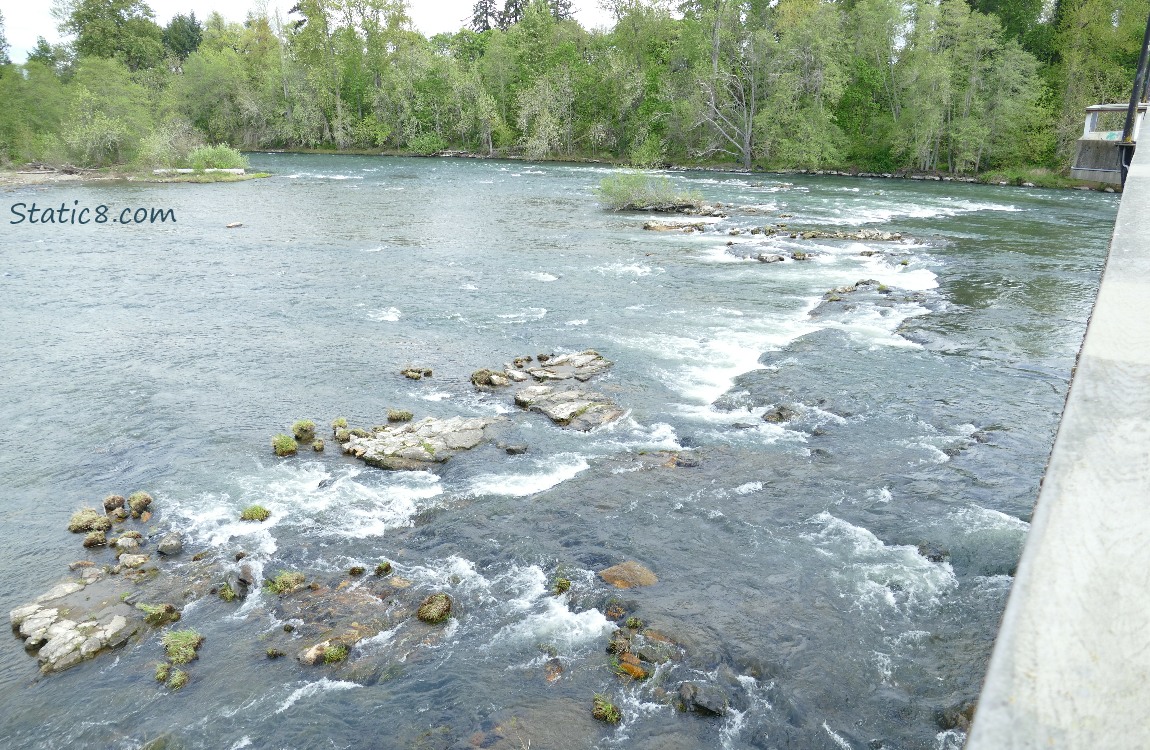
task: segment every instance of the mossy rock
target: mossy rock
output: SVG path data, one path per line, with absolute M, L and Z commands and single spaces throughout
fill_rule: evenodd
M 314 452 L 323 452 L 325 448 L 325 442 L 321 439 L 315 439 L 312 444 L 312 448 Z
M 553 584 L 552 591 L 553 595 L 558 596 L 569 591 L 572 585 L 569 579 L 562 577 L 557 577 Z
M 274 648 L 270 648 L 266 650 L 266 655 L 268 659 L 275 659 L 280 658 L 286 655 L 283 651 Z
M 312 441 L 315 437 L 315 430 L 316 426 L 313 420 L 300 420 L 293 423 L 292 428 L 292 432 L 296 440 L 306 443 Z
M 88 548 L 108 545 L 108 541 L 104 531 L 90 531 L 85 537 L 83 541 L 83 547 Z
M 157 626 L 177 621 L 181 618 L 181 614 L 175 606 L 167 603 L 163 604 L 154 604 L 140 603 L 135 605 L 137 609 L 145 613 L 145 622 L 152 625 Z
M 306 579 L 303 573 L 292 571 L 280 571 L 274 579 L 266 581 L 265 588 L 271 592 L 276 594 L 283 595 L 289 594 L 297 590 L 303 586 Z
M 244 509 L 241 513 L 240 520 L 245 521 L 250 521 L 261 522 L 266 520 L 270 517 L 271 512 L 263 506 L 257 505 L 253 505 Z
M 622 716 L 618 707 L 605 696 L 601 694 L 595 694 L 593 698 L 592 715 L 595 719 L 611 724 L 616 724 L 620 723 Z
M 272 445 L 275 455 L 281 457 L 293 455 L 298 451 L 298 444 L 294 438 L 288 435 L 280 433 L 272 438 Z
M 353 566 L 349 568 L 348 572 L 350 576 L 355 577 L 361 576 L 365 574 L 366 570 L 363 566 Z
M 375 568 L 374 574 L 380 577 L 387 576 L 392 572 L 393 568 L 390 562 L 384 561 L 386 562 L 379 563 Z
M 92 508 L 83 508 L 72 515 L 68 525 L 68 530 L 73 533 L 85 533 L 95 531 L 108 531 L 113 523 L 103 514 Z
M 198 632 L 192 629 L 176 630 L 166 632 L 160 641 L 166 650 L 169 661 L 173 664 L 186 664 L 197 658 L 197 651 L 204 639 Z
M 122 496 L 113 494 L 105 498 L 103 505 L 106 513 L 118 508 L 124 508 L 127 500 Z
M 156 668 L 154 676 L 157 682 L 166 682 L 170 676 L 171 666 L 165 662 L 158 665 Z
M 149 493 L 142 491 L 138 491 L 131 494 L 127 499 L 132 518 L 140 518 L 148 509 L 153 502 L 153 498 Z
M 226 602 L 234 601 L 239 596 L 229 583 L 225 582 L 217 591 L 219 598 Z
M 422 602 L 417 611 L 418 620 L 431 624 L 437 624 L 441 623 L 450 617 L 452 609 L 452 600 L 448 594 L 440 592 L 429 596 Z
M 351 438 L 352 434 L 347 428 L 340 428 L 335 431 L 335 438 L 340 444 L 347 443 Z
M 366 438 L 371 436 L 370 432 L 362 428 L 355 428 L 350 430 L 350 435 L 361 438 Z
M 340 417 L 333 420 L 332 425 L 333 434 L 337 433 L 338 430 L 345 429 L 349 426 L 346 417 Z
M 388 422 L 405 422 L 413 420 L 413 413 L 406 410 L 389 410 L 387 416 Z
M 335 664 L 346 660 L 349 652 L 348 645 L 329 645 L 323 652 L 323 659 L 326 664 Z

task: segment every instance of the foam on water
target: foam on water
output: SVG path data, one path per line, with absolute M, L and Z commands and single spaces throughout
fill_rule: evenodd
M 548 309 L 540 307 L 525 307 L 514 313 L 499 314 L 497 317 L 511 322 L 524 322 L 541 319 L 546 315 Z
M 637 278 L 651 275 L 653 273 L 664 273 L 666 269 L 635 263 L 626 264 L 624 263 L 614 263 L 594 267 L 590 269 L 603 275 L 626 276 L 633 276 Z
M 525 272 L 525 275 L 529 278 L 543 282 L 552 282 L 558 280 L 559 276 L 546 272 Z
M 383 310 L 372 311 L 368 313 L 367 317 L 372 320 L 379 322 L 397 322 L 401 316 L 400 310 L 394 307 L 390 307 Z
M 581 326 L 586 325 L 590 321 L 587 319 L 577 319 L 573 320 L 566 321 L 565 325 L 570 326 Z
M 582 455 L 571 453 L 563 453 L 547 458 L 529 460 L 534 470 L 509 474 L 485 474 L 474 477 L 469 484 L 468 493 L 475 496 L 492 495 L 502 495 L 516 497 L 523 497 L 536 494 L 552 488 L 589 468 L 587 460 Z
M 844 738 L 833 730 L 825 720 L 823 721 L 822 727 L 827 734 L 836 745 L 842 750 L 853 750 L 851 744 Z
M 920 554 L 915 547 L 907 545 L 886 545 L 867 529 L 852 524 L 825 511 L 810 519 L 808 523 L 821 527 L 818 531 L 802 535 L 814 544 L 818 550 L 844 563 L 845 567 L 836 569 L 833 573 L 852 589 L 858 603 L 864 606 L 884 606 L 899 609 L 912 606 L 927 606 L 933 604 L 941 593 L 957 585 L 957 579 L 949 563 L 932 563 Z
M 533 646 L 542 643 L 555 648 L 559 654 L 570 657 L 589 646 L 596 645 L 616 628 L 596 607 L 574 613 L 569 607 L 570 599 L 568 595 L 552 596 L 548 588 L 546 575 L 538 566 L 515 566 L 505 575 L 495 580 L 495 586 L 510 594 L 510 598 L 501 603 L 501 616 L 516 618 L 501 628 L 492 639 L 492 648 Z
M 339 680 L 331 680 L 325 677 L 315 682 L 308 683 L 292 691 L 282 705 L 274 712 L 280 714 L 287 710 L 300 700 L 328 691 L 342 691 L 362 687 L 357 683 Z

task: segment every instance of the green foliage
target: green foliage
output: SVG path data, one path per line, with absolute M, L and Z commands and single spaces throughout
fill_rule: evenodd
M 333 420 L 332 425 L 333 433 L 340 429 L 346 429 L 348 425 L 347 419 L 343 417 L 340 417 Z
M 180 13 L 174 16 L 162 32 L 162 42 L 165 48 L 179 60 L 184 60 L 199 47 L 203 37 L 203 27 L 196 19 L 193 11 L 186 16 Z
M 302 587 L 306 579 L 303 573 L 292 571 L 280 571 L 275 578 L 265 582 L 265 587 L 269 592 L 281 595 L 290 594 Z
M 593 697 L 592 714 L 594 718 L 609 724 L 617 724 L 621 721 L 622 717 L 621 713 L 617 706 L 605 695 L 596 693 Z
M 437 134 L 433 132 L 421 133 L 413 137 L 408 140 L 408 146 L 412 152 L 420 155 L 429 156 L 441 151 L 446 148 L 446 144 L 442 138 Z
M 270 517 L 271 512 L 263 506 L 257 505 L 252 505 L 244 509 L 241 513 L 240 520 L 245 521 L 256 521 L 261 522 L 266 520 Z
M 298 449 L 298 444 L 292 436 L 280 433 L 273 437 L 272 442 L 272 446 L 276 456 L 285 456 L 295 454 Z
M 197 650 L 202 643 L 204 639 L 198 632 L 192 629 L 174 630 L 165 633 L 161 640 L 166 650 L 169 661 L 173 664 L 185 664 L 197 658 Z
M 179 14 L 161 30 L 144 0 L 69 0 L 61 20 L 75 43 L 54 46 L 41 38 L 21 73 L 3 65 L 4 33 L 0 31 L 0 162 L 27 160 L 149 167 L 246 167 L 236 148 L 390 149 L 426 155 L 450 149 L 537 159 L 601 158 L 643 167 L 674 163 L 776 168 L 857 168 L 868 171 L 918 170 L 969 173 L 1067 165 L 1088 104 L 1127 100 L 1146 18 L 1146 0 L 1080 0 L 1045 5 L 1036 0 L 779 0 L 775 2 L 687 2 L 676 6 L 647 0 L 610 0 L 618 23 L 612 31 L 587 31 L 570 19 L 570 0 L 476 0 L 469 29 L 428 39 L 411 30 L 404 2 L 371 2 L 367 13 L 348 0 L 301 0 L 284 25 L 258 11 L 240 25 L 213 13 L 205 22 Z
M 226 145 L 220 144 L 212 146 L 201 146 L 192 151 L 188 156 L 187 160 L 191 168 L 199 170 L 210 168 L 248 168 L 248 159 L 235 149 Z
M 234 601 L 238 596 L 234 589 L 229 585 L 231 584 L 225 582 L 217 591 L 219 598 L 226 602 Z
M 325 664 L 334 664 L 346 660 L 349 650 L 347 646 L 341 644 L 339 645 L 331 645 L 324 649 L 323 657 Z
M 167 688 L 173 691 L 178 691 L 188 683 L 189 679 L 189 675 L 183 670 L 177 668 L 171 670 L 171 673 L 166 684 Z
M 403 422 L 413 420 L 413 413 L 406 410 L 400 410 L 390 409 L 387 415 L 388 422 Z
M 165 682 L 168 680 L 171 668 L 170 664 L 166 662 L 157 665 L 154 676 L 157 682 Z
M 621 210 L 668 209 L 680 206 L 696 206 L 700 204 L 700 198 L 694 193 L 678 191 L 671 180 L 665 176 L 641 173 L 623 173 L 602 179 L 598 192 L 601 202 L 607 209 L 617 211 Z
M 2 12 L 0 12 L 0 66 L 7 65 L 11 63 L 8 52 L 10 46 L 6 38 L 4 17 Z

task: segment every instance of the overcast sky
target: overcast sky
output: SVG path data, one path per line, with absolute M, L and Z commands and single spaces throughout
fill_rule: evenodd
M 51 42 L 59 41 L 55 20 L 51 17 L 52 0 L 0 0 L 0 8 L 5 20 L 6 37 L 11 46 L 9 54 L 13 62 L 22 63 L 35 44 L 37 36 L 43 36 Z M 242 22 L 250 10 L 267 6 L 273 11 L 278 6 L 284 12 L 294 4 L 293 0 L 169 0 L 149 0 L 148 3 L 155 13 L 157 23 L 163 26 L 176 14 L 194 12 L 198 19 L 204 19 L 214 10 L 219 10 L 228 20 Z M 469 17 L 474 0 L 409 0 L 410 13 L 417 29 L 428 36 L 441 32 L 458 30 Z M 611 16 L 599 7 L 597 0 L 573 0 L 577 19 L 586 28 L 611 26 Z

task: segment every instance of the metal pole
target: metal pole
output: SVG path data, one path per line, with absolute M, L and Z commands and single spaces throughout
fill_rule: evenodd
M 1131 142 L 1134 125 L 1138 106 L 1146 80 L 1148 55 L 1150 51 L 1150 17 L 1149 15 L 1141 53 L 1129 104 L 1122 138 L 1122 142 L 1127 143 Z

